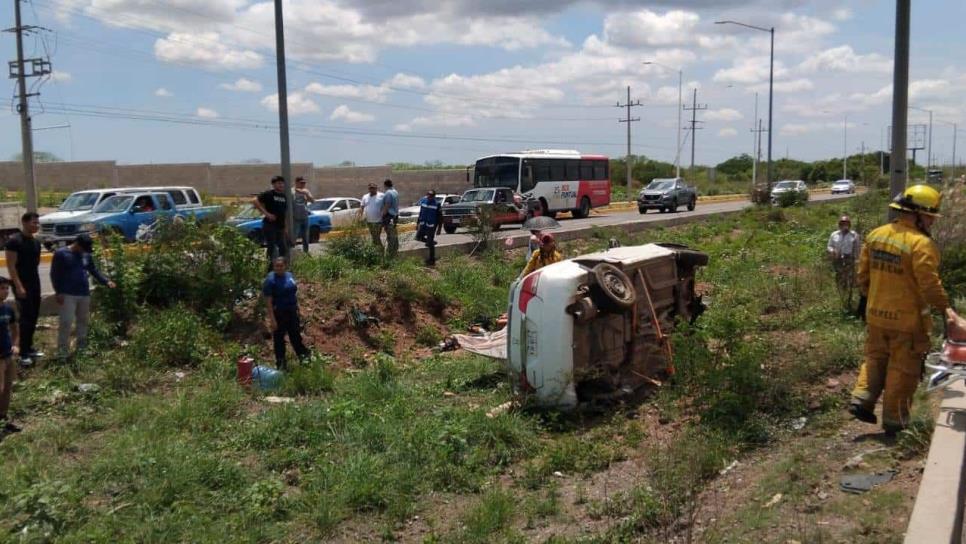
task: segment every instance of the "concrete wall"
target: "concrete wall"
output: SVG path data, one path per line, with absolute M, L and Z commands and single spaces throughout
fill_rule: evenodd
M 279 173 L 278 164 L 234 165 L 214 165 L 206 163 L 119 165 L 112 161 L 74 162 L 39 163 L 35 166 L 38 188 L 42 191 L 72 191 L 84 189 L 118 186 L 189 185 L 204 193 L 219 196 L 245 196 L 268 188 L 270 178 Z M 356 167 L 316 167 L 310 163 L 297 163 L 292 166 L 294 177 L 302 176 L 308 180 L 310 190 L 317 196 L 347 196 L 358 197 L 365 193 L 368 183 L 375 182 L 381 187 L 386 178 L 393 179 L 403 203 L 414 202 L 431 187 L 441 193 L 461 193 L 469 187 L 465 180 L 465 170 L 407 170 L 394 172 L 390 166 Z M 24 187 L 22 163 L 17 162 L 0 162 L 0 187 L 9 190 L 19 190 Z

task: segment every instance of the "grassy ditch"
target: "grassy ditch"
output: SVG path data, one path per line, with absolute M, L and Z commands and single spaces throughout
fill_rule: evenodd
M 837 476 L 819 458 L 854 455 L 852 441 L 825 450 L 848 422 L 841 413 L 862 340 L 862 324 L 845 313 L 822 255 L 827 237 L 841 212 L 851 213 L 858 228 L 867 231 L 882 217 L 883 199 L 870 195 L 842 203 L 804 208 L 754 210 L 734 217 L 633 235 L 609 228 L 564 248 L 568 255 L 604 247 L 612 236 L 626 244 L 659 241 L 682 242 L 710 253 L 712 261 L 698 278 L 710 308 L 694 327 L 681 327 L 675 334 L 677 377 L 647 400 L 602 411 L 567 414 L 529 409 L 486 415 L 512 397 L 504 372 L 495 362 L 459 354 L 434 354 L 426 350 L 446 332 L 493 319 L 504 310 L 507 286 L 524 263 L 517 253 L 445 260 L 431 271 L 410 260 L 387 264 L 355 237 L 346 237 L 325 256 L 298 261 L 294 271 L 301 282 L 307 337 L 326 346 L 309 364 L 297 366 L 276 394 L 293 400 L 277 404 L 234 384 L 234 360 L 243 353 L 267 356 L 256 300 L 250 299 L 264 264 L 247 265 L 254 248 L 233 234 L 192 226 L 155 252 L 139 256 L 116 249 L 106 267 L 123 276 L 124 299 L 101 293 L 91 350 L 65 365 L 49 364 L 29 371 L 16 388 L 12 413 L 27 429 L 0 442 L 0 536 L 15 541 L 222 542 L 369 541 L 381 539 L 430 542 L 731 541 L 794 539 L 796 525 L 813 526 L 829 515 L 836 520 L 822 535 L 849 542 L 884 542 L 899 539 L 912 502 L 889 487 L 863 498 L 836 496 L 816 509 L 807 501 L 816 483 Z M 920 428 L 881 462 L 891 464 L 921 455 L 927 432 Z M 721 471 L 736 459 L 748 466 L 745 487 L 720 492 Z M 340 320 L 354 309 L 382 318 L 379 326 L 346 332 Z M 744 508 L 778 492 L 785 498 L 767 519 Z M 172 253 L 194 258 L 190 267 L 177 266 Z M 709 513 L 709 504 L 730 505 L 729 514 Z M 788 431 L 802 417 L 807 421 L 803 432 Z M 798 473 L 791 484 L 781 474 Z M 783 506 L 795 515 L 778 515 Z

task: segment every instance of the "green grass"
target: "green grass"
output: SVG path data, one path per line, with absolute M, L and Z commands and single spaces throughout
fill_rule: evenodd
M 834 435 L 844 394 L 823 389 L 825 379 L 857 367 L 863 325 L 844 314 L 822 257 L 825 240 L 838 215 L 847 211 L 866 230 L 880 218 L 882 201 L 871 195 L 843 203 L 781 210 L 761 209 L 672 229 L 656 229 L 632 236 L 619 229 L 598 229 L 588 240 L 567 243 L 567 253 L 600 250 L 611 236 L 630 244 L 673 240 L 708 252 L 712 261 L 696 278 L 709 288 L 707 313 L 693 326 L 682 325 L 674 335 L 677 376 L 642 406 L 616 406 L 610 415 L 521 410 L 487 418 L 486 411 L 513 398 L 508 379 L 498 364 L 478 357 L 441 355 L 414 362 L 391 334 L 376 336 L 379 354 L 348 353 L 352 368 L 343 371 L 325 357 L 294 367 L 275 394 L 294 398 L 290 404 L 272 404 L 234 384 L 234 359 L 253 348 L 222 337 L 206 317 L 182 308 L 139 307 L 124 344 L 102 323 L 96 323 L 90 352 L 65 365 L 33 369 L 16 388 L 12 416 L 27 423 L 27 431 L 0 443 L 0 535 L 25 541 L 210 542 L 320 541 L 346 530 L 353 540 L 397 537 L 418 516 L 427 520 L 427 542 L 518 542 L 550 526 L 567 526 L 576 512 L 607 524 L 591 541 L 664 541 L 697 506 L 696 497 L 724 466 L 753 449 L 795 439 L 784 431 L 792 419 L 808 414 L 816 433 Z M 348 243 L 336 253 L 295 262 L 295 274 L 302 283 L 321 283 L 319 307 L 342 304 L 364 308 L 378 300 L 410 303 L 431 312 L 446 308 L 440 323 L 414 328 L 414 341 L 434 346 L 445 330 L 491 320 L 505 310 L 507 286 L 523 262 L 500 254 L 445 259 L 431 272 L 412 261 L 366 264 L 367 250 Z M 818 476 L 812 459 L 803 452 L 764 468 L 759 498 L 780 492 L 802 502 Z M 598 474 L 627 459 L 640 464 L 640 476 L 603 501 L 587 491 Z M 928 412 L 917 408 L 916 425 L 901 441 L 901 455 L 920 456 L 929 442 Z M 768 535 L 770 514 L 739 511 L 743 539 Z M 875 515 L 898 515 L 909 503 L 876 490 Z M 652 408 L 675 427 L 662 435 L 638 417 Z M 874 541 L 860 533 L 876 520 L 867 515 L 846 530 L 846 541 Z M 454 499 L 446 518 L 433 518 L 440 496 Z M 823 390 L 817 408 L 806 406 L 817 383 Z M 564 501 L 566 482 L 577 485 L 575 500 Z M 896 535 L 878 529 L 867 533 L 888 542 Z M 80 393 L 79 383 L 97 383 L 98 391 Z

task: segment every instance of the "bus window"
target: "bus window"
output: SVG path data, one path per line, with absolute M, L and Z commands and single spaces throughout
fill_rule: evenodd
M 587 160 L 580 160 L 580 171 L 579 180 L 594 180 L 593 161 Z
M 599 160 L 594 162 L 594 173 L 593 180 L 608 180 L 608 162 L 605 160 Z
M 524 160 L 522 168 L 519 192 L 528 192 L 533 190 L 535 186 L 535 161 L 531 160 Z
M 564 165 L 564 161 L 560 160 L 550 160 L 550 181 L 564 181 L 566 178 Z
M 564 180 L 569 181 L 577 181 L 580 179 L 579 170 L 579 160 L 566 160 L 565 165 L 566 171 Z
M 534 166 L 534 178 L 535 182 L 548 182 L 553 180 L 551 172 L 551 161 L 546 159 L 535 159 L 530 161 Z
M 511 157 L 496 157 L 494 158 L 482 159 L 476 162 L 474 177 L 474 186 L 479 187 L 507 187 L 515 190 L 519 182 L 519 177 L 520 159 Z

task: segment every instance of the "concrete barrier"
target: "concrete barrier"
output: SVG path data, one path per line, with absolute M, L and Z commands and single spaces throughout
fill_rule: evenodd
M 904 544 L 945 543 L 960 544 L 963 540 L 963 517 L 965 488 L 964 469 L 966 462 L 966 384 L 959 382 L 943 390 L 943 397 L 923 475 L 905 537 Z

